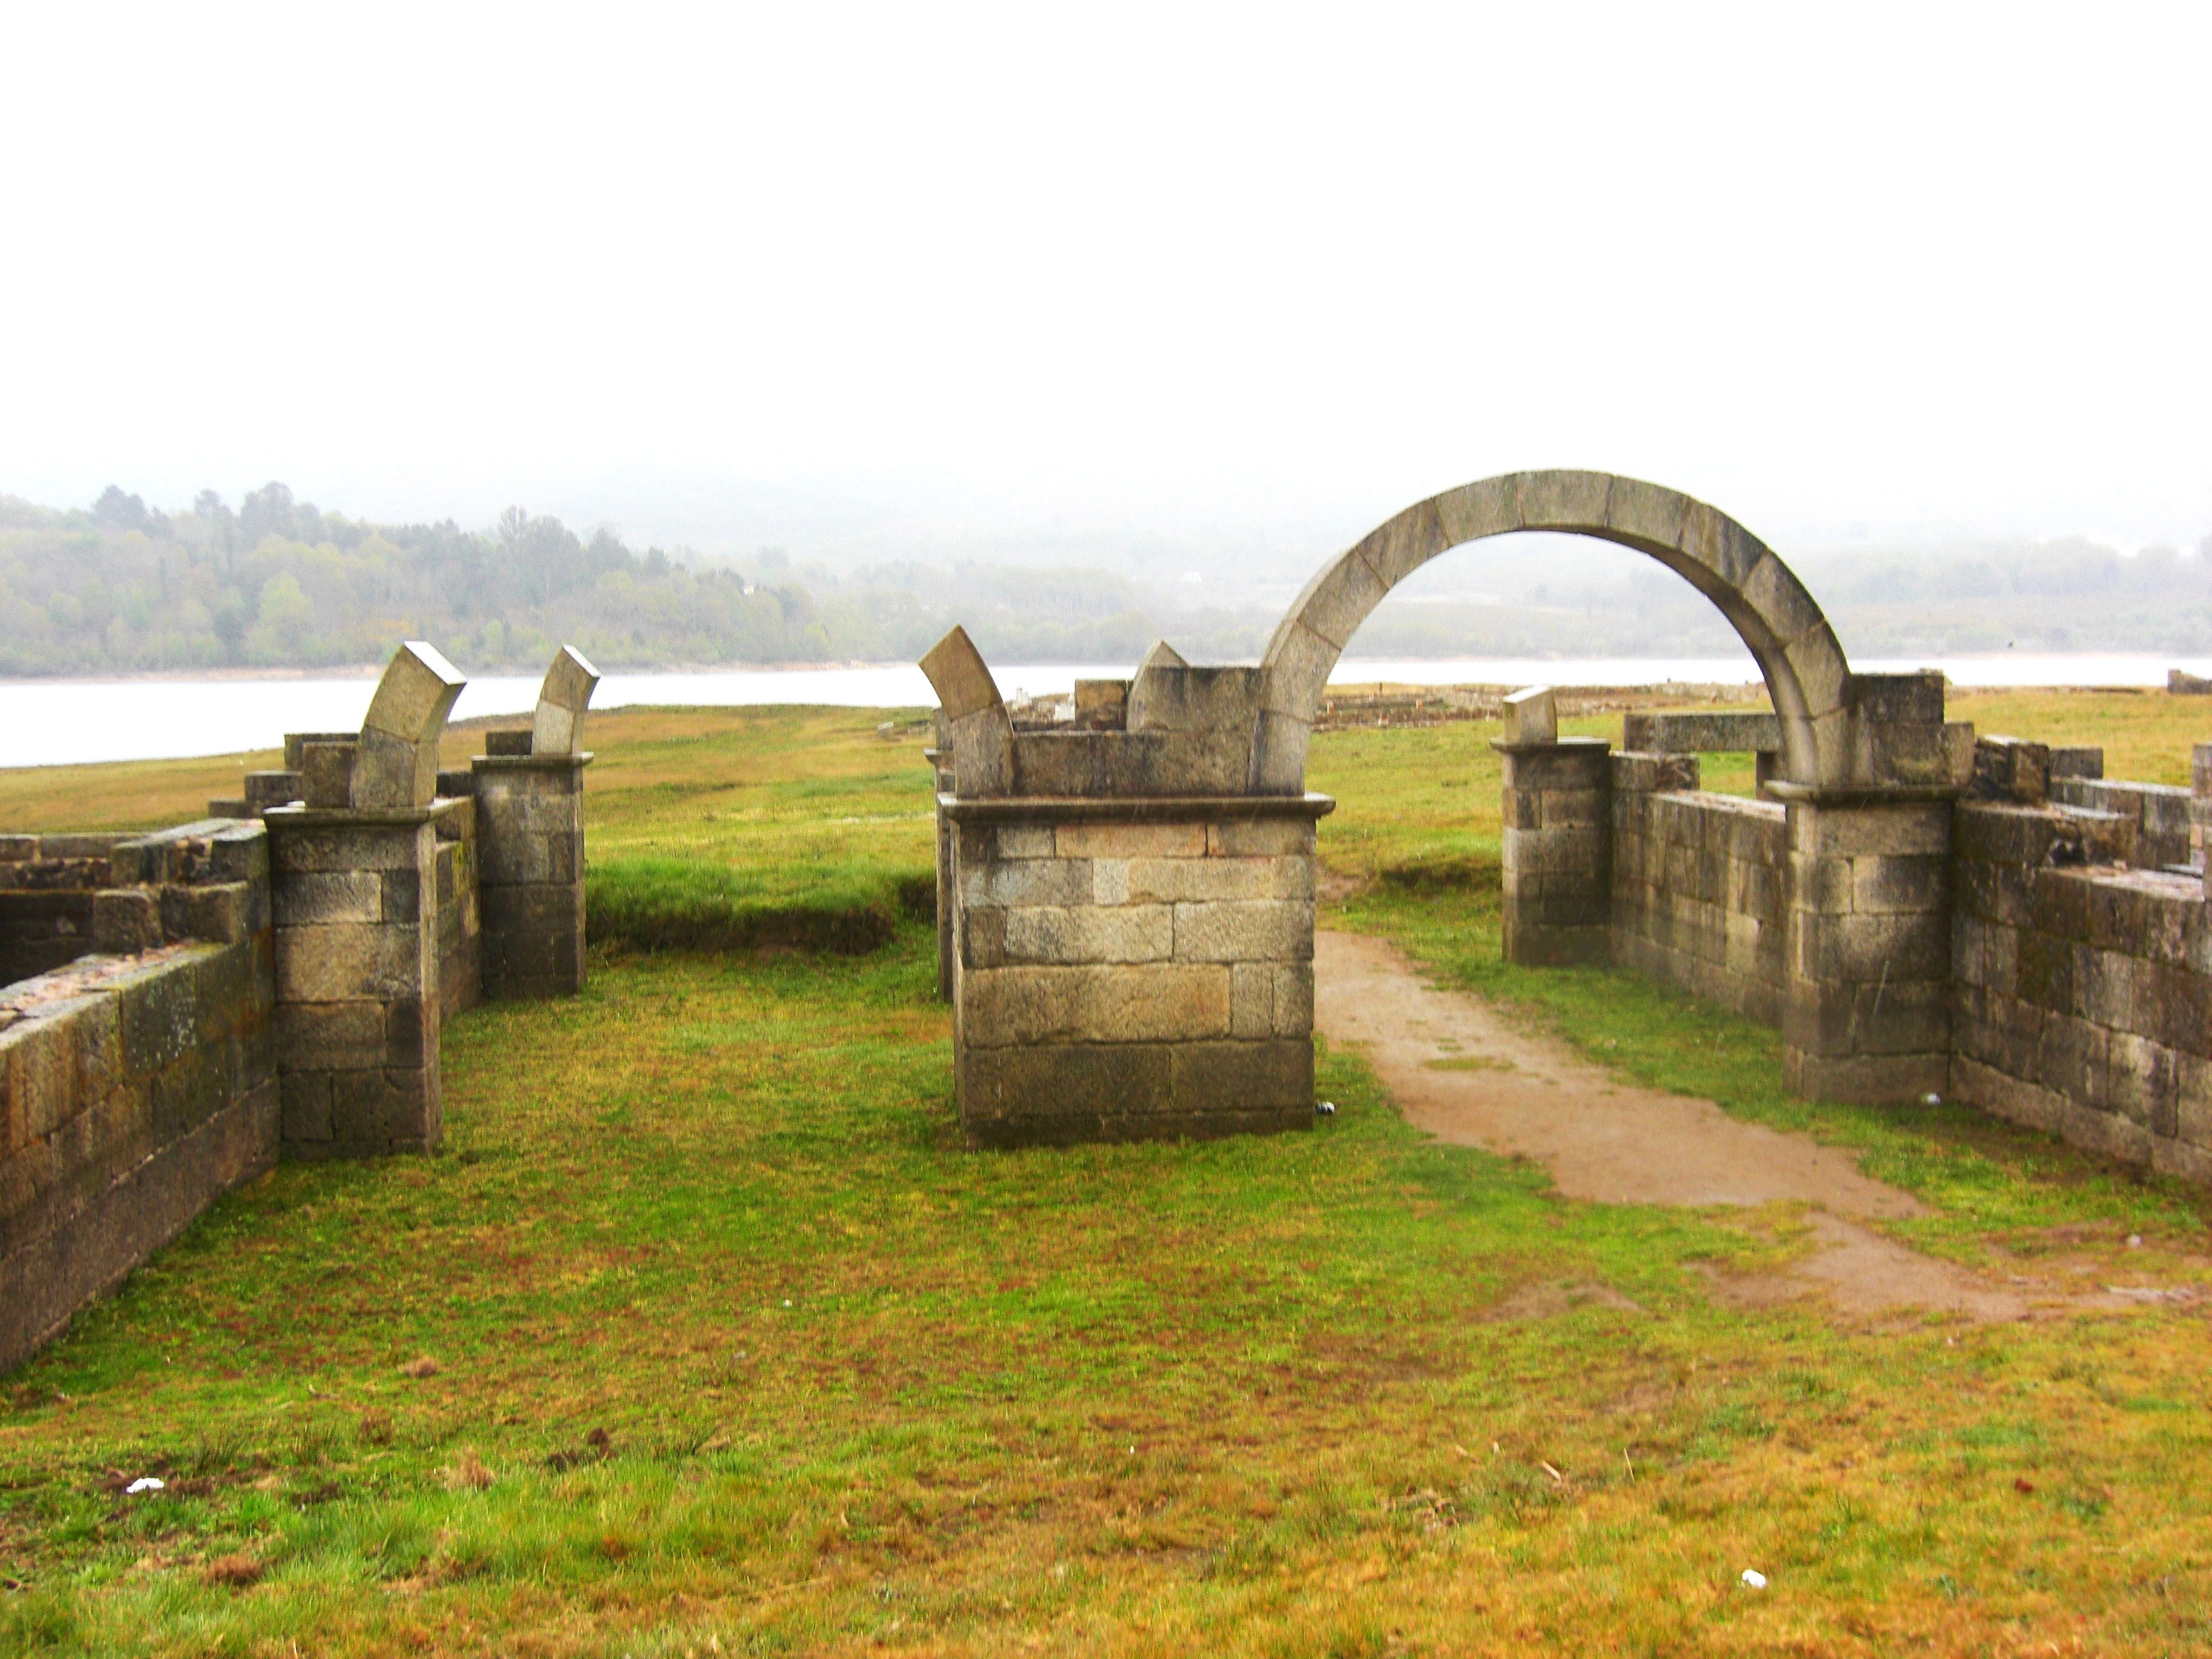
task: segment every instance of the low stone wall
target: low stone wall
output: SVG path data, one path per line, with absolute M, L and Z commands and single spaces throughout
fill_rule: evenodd
M 111 910 L 133 913 L 146 930 L 142 948 L 126 955 L 94 954 L 0 990 L 0 1370 L 14 1365 L 59 1329 L 79 1306 L 106 1291 L 184 1229 L 214 1196 L 268 1168 L 276 1157 L 278 1108 L 271 1027 L 270 870 L 265 838 L 258 824 L 196 824 L 155 837 L 109 838 L 111 884 L 100 896 Z
M 2180 787 L 2060 775 L 2055 769 L 2063 751 L 2053 750 L 2053 771 L 2047 787 L 2051 803 L 2114 813 L 2132 821 L 2137 829 L 2130 861 L 2141 869 L 2161 869 L 2187 865 L 2191 853 L 2192 791 Z
M 125 896 L 100 898 L 113 884 L 112 854 L 116 844 L 133 838 L 124 833 L 0 836 L 0 985 L 46 973 L 89 953 L 139 950 L 147 943 L 143 899 Z
M 1622 753 L 1611 757 L 1611 959 L 1711 1000 L 1764 1024 L 1780 1026 L 1787 995 L 1788 872 L 1786 811 L 1780 805 L 1698 791 L 1698 767 L 1694 755 Z
M 2201 1181 L 2212 1180 L 2212 933 L 2201 876 L 2127 867 L 2119 860 L 2134 842 L 2137 821 L 2124 815 L 2038 806 L 1969 803 L 1958 809 L 1954 950 L 1953 1092 L 1989 1110 L 2091 1149 Z
M 1310 797 L 1197 801 L 950 800 L 944 806 L 952 829 L 956 1084 L 961 1121 L 971 1140 L 990 1146 L 1202 1136 L 1310 1127 L 1314 1113 L 1312 1043 L 1315 821 L 1332 803 Z

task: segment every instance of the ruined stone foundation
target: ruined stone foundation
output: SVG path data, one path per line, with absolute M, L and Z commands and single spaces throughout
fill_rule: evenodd
M 953 977 L 959 1115 L 972 1140 L 988 1145 L 1201 1136 L 1309 1127 L 1313 1118 L 1312 966 L 1315 818 L 1328 804 L 1304 796 L 1289 801 L 1150 802 L 1133 817 L 1130 803 L 1020 800 L 948 803 L 956 837 L 958 934 Z

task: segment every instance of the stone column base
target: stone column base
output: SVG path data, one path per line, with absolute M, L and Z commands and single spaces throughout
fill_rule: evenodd
M 592 756 L 582 755 L 487 755 L 471 763 L 476 808 L 482 989 L 487 1000 L 550 998 L 575 995 L 586 980 L 586 897 L 582 772 Z

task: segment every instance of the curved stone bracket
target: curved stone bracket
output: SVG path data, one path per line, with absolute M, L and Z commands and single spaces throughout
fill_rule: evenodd
M 426 808 L 435 799 L 439 743 L 450 712 L 466 679 L 436 648 L 424 641 L 403 642 L 384 672 L 363 723 L 353 763 L 348 804 L 356 811 L 386 811 Z
M 963 628 L 955 625 L 918 663 L 936 692 L 945 720 L 945 743 L 951 752 L 956 791 L 963 796 L 1005 796 L 1014 793 L 1015 769 L 1012 726 L 993 675 Z
M 532 746 L 532 755 L 574 755 L 580 750 L 584 717 L 600 676 L 598 670 L 573 647 L 563 643 L 544 678 L 533 717 Z

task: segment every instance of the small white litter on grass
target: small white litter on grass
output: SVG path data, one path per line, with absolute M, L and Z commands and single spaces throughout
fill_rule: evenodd
M 126 1495 L 135 1495 L 152 1492 L 159 1492 L 165 1489 L 165 1482 L 160 1479 L 149 1476 L 138 1478 L 129 1484 L 125 1489 Z
M 1768 1580 L 1764 1574 L 1753 1569 L 1747 1569 L 1742 1572 L 1741 1581 L 1744 1586 L 1753 1589 L 1763 1589 L 1767 1587 Z

